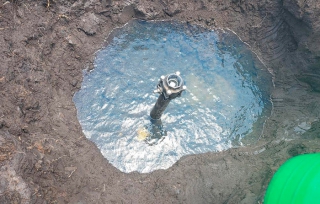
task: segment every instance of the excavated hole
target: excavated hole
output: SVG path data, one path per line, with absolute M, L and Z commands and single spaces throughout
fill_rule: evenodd
M 221 151 L 232 147 L 251 144 L 257 141 L 261 134 L 264 122 L 271 113 L 270 92 L 272 85 L 271 75 L 257 58 L 237 36 L 230 32 L 223 30 L 209 30 L 196 26 L 175 22 L 156 22 L 132 21 L 124 27 L 113 32 L 105 48 L 101 49 L 96 55 L 94 71 L 85 72 L 81 90 L 75 94 L 74 99 L 78 112 L 78 117 L 86 137 L 95 143 L 109 162 L 122 171 L 127 172 L 137 171 L 144 173 L 153 171 L 157 169 L 165 169 L 171 166 L 184 155 L 204 153 L 211 151 Z M 156 87 L 159 77 L 179 70 L 188 88 L 181 97 L 171 101 L 162 118 L 162 124 L 156 126 L 150 122 L 149 114 L 159 95 L 151 93 Z

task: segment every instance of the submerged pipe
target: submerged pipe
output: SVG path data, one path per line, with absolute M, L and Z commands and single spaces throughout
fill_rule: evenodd
M 161 76 L 156 90 L 155 89 L 154 93 L 158 93 L 160 94 L 158 98 L 156 103 L 150 113 L 150 117 L 154 120 L 159 120 L 161 117 L 166 108 L 172 99 L 176 98 L 181 96 L 182 90 L 183 92 L 186 88 L 182 79 L 180 76 L 180 72 L 175 72 L 177 73 L 167 75 L 165 76 Z
M 149 146 L 152 146 L 160 143 L 167 135 L 167 131 L 165 130 L 163 125 L 161 119 L 156 120 L 150 119 L 151 123 L 148 129 L 150 134 L 149 137 L 146 138 L 145 141 Z

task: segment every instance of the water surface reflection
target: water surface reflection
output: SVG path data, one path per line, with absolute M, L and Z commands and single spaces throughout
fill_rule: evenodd
M 148 172 L 158 169 L 164 169 L 169 167 L 184 155 L 224 150 L 233 146 L 256 141 L 259 137 L 263 124 L 270 112 L 271 106 L 269 99 L 271 85 L 271 76 L 250 50 L 234 34 L 224 31 L 211 31 L 191 25 L 172 22 L 154 22 L 132 21 L 131 23 L 116 31 L 106 47 L 98 52 L 95 61 L 95 69 L 89 73 L 85 73 L 81 90 L 75 94 L 74 99 L 78 112 L 78 117 L 86 137 L 96 143 L 105 157 L 116 167 L 125 172 L 137 171 L 142 172 Z M 150 121 L 149 112 L 159 96 L 152 93 L 160 76 L 175 72 L 179 70 L 188 88 L 181 97 L 171 101 L 162 118 L 161 124 L 155 124 Z

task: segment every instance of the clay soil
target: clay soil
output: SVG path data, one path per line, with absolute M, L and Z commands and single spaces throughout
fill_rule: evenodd
M 107 0 L 72 1 L 60 0 L 0 0 L 0 195 L 0 203 L 244 203 L 261 203 L 269 181 L 277 169 L 286 159 L 299 154 L 320 151 L 320 35 L 320 3 L 316 0 L 303 1 L 299 0 L 206 0 L 193 1 L 189 0 L 129 0 L 125 1 Z M 271 96 L 274 105 L 271 117 L 267 121 L 259 141 L 251 145 L 231 149 L 222 152 L 185 156 L 168 170 L 158 170 L 148 174 L 140 174 L 136 172 L 126 174 L 113 167 L 101 154 L 97 147 L 84 136 L 76 115 L 76 109 L 72 99 L 74 94 L 81 86 L 83 71 L 92 69 L 95 52 L 101 48 L 112 29 L 122 26 L 132 19 L 155 20 L 178 20 L 211 28 L 231 29 L 255 52 L 274 76 L 274 86 Z

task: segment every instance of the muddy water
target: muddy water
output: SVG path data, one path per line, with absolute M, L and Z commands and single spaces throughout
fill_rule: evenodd
M 138 171 L 144 173 L 159 169 L 165 169 L 171 166 L 184 155 L 202 153 L 212 151 L 219 151 L 233 147 L 252 143 L 258 140 L 261 133 L 263 124 L 271 112 L 270 91 L 272 86 L 271 76 L 255 56 L 234 34 L 221 30 L 210 31 L 194 26 L 172 22 L 151 22 L 134 21 L 112 34 L 113 38 L 109 41 L 108 45 L 97 53 L 94 71 L 85 74 L 81 89 L 74 97 L 74 101 L 77 107 L 79 120 L 82 126 L 84 134 L 98 146 L 104 156 L 116 167 L 124 172 Z M 171 102 L 162 118 L 162 123 L 158 127 L 161 133 L 155 140 L 149 140 L 153 135 L 154 125 L 150 123 L 149 113 L 158 96 L 152 93 L 160 76 L 171 73 L 179 70 L 188 88 L 181 98 L 176 99 Z

